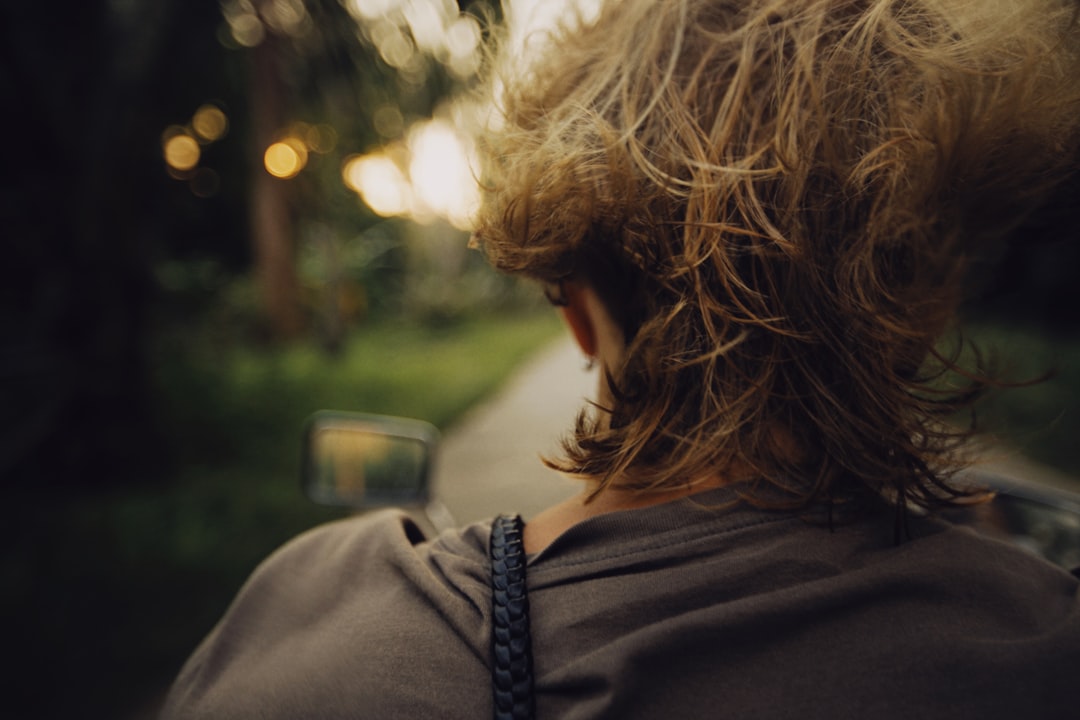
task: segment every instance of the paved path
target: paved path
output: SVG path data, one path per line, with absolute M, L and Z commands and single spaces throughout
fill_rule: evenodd
M 584 360 L 568 334 L 542 351 L 513 374 L 506 384 L 488 401 L 473 408 L 444 435 L 435 464 L 434 496 L 442 501 L 457 524 L 464 524 L 500 513 L 516 512 L 528 519 L 539 511 L 575 493 L 582 485 L 545 467 L 539 459 L 540 454 L 555 454 L 560 436 L 572 428 L 577 412 L 594 393 L 598 375 L 596 370 L 585 372 Z
M 583 370 L 585 360 L 568 335 L 546 348 L 513 374 L 505 386 L 488 401 L 477 406 L 445 434 L 436 461 L 434 496 L 440 499 L 450 514 L 445 523 L 464 524 L 500 513 L 517 512 L 527 519 L 541 510 L 579 491 L 582 485 L 544 467 L 538 455 L 555 453 L 559 437 L 571 429 L 577 412 L 594 393 L 599 372 Z M 983 450 L 982 468 L 989 472 L 1037 484 L 1078 492 L 1080 486 L 1074 478 L 1005 450 L 990 448 Z

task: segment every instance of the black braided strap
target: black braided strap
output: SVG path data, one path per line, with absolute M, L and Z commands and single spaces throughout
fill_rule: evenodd
M 492 671 L 495 720 L 533 720 L 534 714 L 532 661 L 525 573 L 525 555 L 522 543 L 522 521 L 520 517 L 499 516 L 493 522 L 490 543 L 492 575 L 493 623 L 493 658 Z

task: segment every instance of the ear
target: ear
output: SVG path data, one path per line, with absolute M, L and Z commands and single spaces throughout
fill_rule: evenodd
M 597 352 L 597 339 L 595 326 L 590 315 L 587 298 L 587 290 L 581 285 L 572 281 L 564 281 L 563 289 L 566 301 L 566 305 L 560 308 L 563 317 L 583 353 L 590 358 L 595 357 Z

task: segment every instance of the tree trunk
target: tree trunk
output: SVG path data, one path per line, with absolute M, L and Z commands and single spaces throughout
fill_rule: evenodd
M 272 177 L 264 167 L 263 158 L 266 148 L 278 139 L 276 135 L 284 125 L 283 86 L 279 68 L 281 39 L 268 28 L 265 39 L 253 49 L 253 73 L 251 91 L 254 142 L 250 212 L 254 267 L 264 314 L 271 334 L 277 339 L 289 339 L 298 336 L 304 327 L 300 310 L 293 230 L 293 213 L 289 180 Z

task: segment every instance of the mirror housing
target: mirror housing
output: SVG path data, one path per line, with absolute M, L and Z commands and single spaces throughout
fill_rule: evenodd
M 950 522 L 969 526 L 981 533 L 1010 542 L 1070 571 L 1080 570 L 1080 494 L 1046 486 L 1001 474 L 983 471 L 970 473 L 968 477 L 976 486 L 985 487 L 995 494 L 990 502 L 949 509 L 943 514 Z
M 320 410 L 308 419 L 304 427 L 301 476 L 304 492 L 311 500 L 319 504 L 360 509 L 390 506 L 423 508 L 429 503 L 431 468 L 439 434 L 435 427 L 423 421 L 386 416 Z

